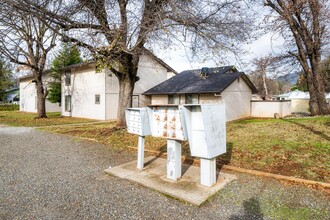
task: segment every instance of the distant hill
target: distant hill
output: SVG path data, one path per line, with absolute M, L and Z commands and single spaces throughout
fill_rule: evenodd
M 284 82 L 287 82 L 291 84 L 291 85 L 295 85 L 297 81 L 299 73 L 300 72 L 294 72 L 296 73 L 292 73 L 284 75 L 277 77 L 277 80 Z

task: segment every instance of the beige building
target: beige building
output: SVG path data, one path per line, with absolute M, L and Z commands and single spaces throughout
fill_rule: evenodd
M 223 102 L 226 106 L 226 115 L 227 121 L 230 121 L 251 116 L 251 105 L 252 95 L 258 91 L 247 76 L 242 72 L 238 72 L 234 66 L 224 66 L 226 67 L 210 68 L 204 68 L 197 70 L 191 70 L 185 71 L 152 88 L 142 94 L 152 97 L 151 98 L 151 105 L 178 104 L 202 104 Z
M 309 92 L 305 92 L 297 90 L 295 90 L 290 92 L 279 95 L 276 97 L 280 100 L 290 100 L 291 102 L 291 113 L 310 113 L 309 105 L 309 101 L 310 97 Z M 328 94 L 325 94 L 327 103 L 330 109 L 330 93 L 326 93 Z

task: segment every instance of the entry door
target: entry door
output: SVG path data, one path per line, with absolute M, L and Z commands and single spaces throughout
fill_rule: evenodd
M 132 107 L 134 108 L 138 108 L 139 106 L 139 95 L 133 95 L 132 98 Z

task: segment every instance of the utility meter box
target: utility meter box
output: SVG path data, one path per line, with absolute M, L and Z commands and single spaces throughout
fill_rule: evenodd
M 125 110 L 126 121 L 127 129 L 128 133 L 136 134 L 142 136 L 150 135 L 151 134 L 150 130 L 150 126 L 148 117 L 147 110 L 146 108 L 129 108 Z
M 176 140 L 186 140 L 186 136 L 183 129 L 183 124 L 182 120 L 183 120 L 181 113 L 180 107 L 177 105 L 164 105 L 162 106 L 148 106 L 147 109 L 149 117 L 150 127 L 152 136 L 159 137 Z
M 186 127 L 185 128 L 187 135 L 192 156 L 209 159 L 213 158 L 226 152 L 226 127 L 225 108 L 225 104 L 219 103 L 221 104 L 209 105 L 183 105 L 182 110 L 185 123 Z

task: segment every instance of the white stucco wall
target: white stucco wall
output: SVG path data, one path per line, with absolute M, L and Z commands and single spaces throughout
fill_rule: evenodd
M 71 80 L 71 86 L 65 86 L 65 82 L 64 75 L 62 75 L 62 116 L 68 116 L 88 118 L 103 120 L 117 119 L 117 112 L 119 96 L 119 83 L 117 77 L 108 70 L 103 71 L 100 73 L 95 73 L 95 65 L 90 63 L 90 65 L 74 69 L 72 69 Z M 136 82 L 133 94 L 135 101 L 136 107 L 142 107 L 151 103 L 150 98 L 141 94 L 142 93 L 164 81 L 167 79 L 167 69 L 150 57 L 146 55 L 141 55 L 139 63 L 138 71 L 137 75 L 141 78 Z M 72 108 L 71 112 L 65 112 L 65 95 L 71 95 Z M 95 104 L 95 94 L 100 94 L 101 102 L 100 104 Z
M 251 116 L 256 117 L 260 117 L 273 118 L 275 113 L 278 113 L 280 117 L 284 117 L 291 114 L 291 102 L 289 101 L 261 101 L 253 100 L 255 101 L 251 101 Z
M 140 80 L 136 82 L 133 94 L 139 96 L 139 107 L 143 107 L 152 103 L 149 97 L 142 95 L 141 94 L 146 91 L 159 84 L 163 82 L 168 79 L 168 74 L 167 69 L 158 63 L 157 61 L 146 55 L 142 55 L 140 58 L 139 62 L 139 66 L 137 75 L 140 79 Z
M 25 80 L 20 82 L 20 111 L 28 112 L 37 113 L 37 102 L 36 104 L 37 96 L 36 85 L 31 81 L 33 80 Z M 61 108 L 58 103 L 53 103 L 49 102 L 46 98 L 46 112 L 61 112 Z M 50 77 L 43 77 L 44 84 L 47 85 L 48 82 L 52 80 Z
M 237 120 L 238 119 L 242 118 L 249 117 L 251 113 L 251 108 L 250 104 L 252 97 L 252 91 L 242 78 L 236 80 L 221 93 L 221 97 L 226 106 L 226 115 L 227 121 Z
M 151 104 L 150 97 L 142 95 L 142 93 L 155 86 L 161 83 L 167 79 L 168 75 L 167 69 L 165 68 L 156 61 L 147 55 L 143 55 L 140 57 L 137 76 L 141 79 L 135 83 L 133 94 L 135 100 L 133 101 L 134 107 L 143 107 L 147 105 Z M 106 103 L 107 101 L 106 110 L 106 120 L 113 119 L 117 119 L 117 112 L 119 96 L 119 84 L 118 80 L 115 75 L 111 75 L 109 71 L 106 71 Z
M 20 111 L 28 112 L 32 112 L 36 113 L 37 112 L 36 105 L 36 92 L 35 83 L 33 83 L 30 81 L 22 81 L 24 82 L 20 82 Z
M 105 73 L 103 72 L 96 73 L 94 65 L 90 65 L 86 66 L 72 69 L 71 74 L 71 85 L 66 87 L 65 82 L 65 78 L 62 74 L 62 115 L 65 116 L 79 117 L 86 118 L 104 120 L 105 118 L 105 104 L 106 106 L 105 97 Z M 65 111 L 65 95 L 71 95 L 71 112 Z M 100 104 L 95 104 L 95 95 L 100 95 Z
M 221 101 L 221 97 L 217 96 L 216 96 L 213 94 L 200 94 L 199 97 L 199 103 L 202 104 L 206 104 L 217 103 Z

